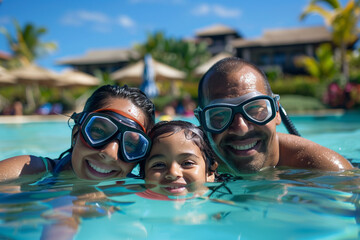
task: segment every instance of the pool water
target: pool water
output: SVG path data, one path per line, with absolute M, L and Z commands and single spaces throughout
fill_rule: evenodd
M 47 236 L 52 240 L 62 236 L 74 234 L 74 239 L 359 239 L 360 203 L 360 170 L 353 170 L 340 173 L 331 173 L 312 170 L 277 168 L 250 175 L 243 175 L 242 179 L 221 183 L 208 183 L 209 192 L 204 196 L 174 201 L 147 199 L 138 194 L 146 189 L 143 181 L 139 179 L 118 179 L 99 183 L 91 181 L 77 180 L 66 176 L 34 186 L 34 177 L 0 184 L 0 239 L 39 239 Z M 22 154 L 29 154 L 56 157 L 69 146 L 71 131 L 65 122 L 44 122 L 46 123 L 0 124 L 0 159 Z M 317 117 L 313 116 L 293 116 L 292 120 L 302 136 L 336 151 L 352 161 L 355 166 L 360 162 L 360 113 L 348 113 L 343 115 Z M 277 131 L 287 132 L 282 124 Z M 46 235 L 55 229 L 55 235 Z M 186 119 L 195 123 L 195 119 Z

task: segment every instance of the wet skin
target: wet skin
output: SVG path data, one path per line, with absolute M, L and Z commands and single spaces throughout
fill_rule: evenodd
M 73 132 L 73 138 L 75 143 L 72 155 L 72 164 L 74 172 L 79 178 L 93 180 L 100 180 L 112 178 L 123 178 L 132 171 L 136 163 L 128 163 L 119 158 L 118 153 L 120 145 L 118 140 L 111 141 L 101 149 L 95 149 L 88 146 L 82 138 L 78 127 L 74 127 Z M 110 108 L 120 110 L 136 119 L 144 126 L 146 117 L 142 111 L 128 100 L 126 99 L 113 98 L 108 101 L 108 105 L 102 108 Z
M 276 132 L 276 126 L 282 122 L 278 112 L 276 116 L 272 121 L 263 126 L 252 123 L 244 119 L 240 113 L 236 114 L 232 123 L 229 128 L 219 134 L 212 134 L 213 139 L 218 148 L 219 153 L 224 156 L 225 164 L 228 171 L 236 173 L 238 172 L 257 171 L 268 166 L 275 166 L 279 158 L 279 145 Z M 205 106 L 215 99 L 236 98 L 251 92 L 257 91 L 267 96 L 266 90 L 263 84 L 262 77 L 259 73 L 248 66 L 244 66 L 241 70 L 226 74 L 211 73 L 207 75 L 203 86 L 204 98 L 204 102 Z
M 203 183 L 213 180 L 213 175 L 208 175 L 206 165 L 201 150 L 192 141 L 186 138 L 183 131 L 170 135 L 167 133 L 159 136 L 153 143 L 150 155 L 145 164 L 145 182 L 157 186 L 151 189 L 153 191 L 164 195 L 181 196 L 191 193 L 204 191 Z

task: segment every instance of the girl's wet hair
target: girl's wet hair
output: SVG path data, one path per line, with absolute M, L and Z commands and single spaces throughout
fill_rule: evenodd
M 98 88 L 88 99 L 85 104 L 83 111 L 90 112 L 100 109 L 109 104 L 109 101 L 111 101 L 111 98 L 121 98 L 130 100 L 133 104 L 143 111 L 146 117 L 145 128 L 148 130 L 152 128 L 155 123 L 155 108 L 152 102 L 140 89 L 132 87 L 128 87 L 127 85 L 122 86 L 114 85 L 105 85 Z
M 153 144 L 161 138 L 168 137 L 181 131 L 184 131 L 185 138 L 192 141 L 199 148 L 202 153 L 205 160 L 206 167 L 208 172 L 216 172 L 212 167 L 216 161 L 215 159 L 215 155 L 212 150 L 209 142 L 202 128 L 195 125 L 191 123 L 186 121 L 175 120 L 173 121 L 163 121 L 159 122 L 152 128 L 148 134 L 151 139 Z M 140 162 L 140 163 L 140 176 L 145 177 L 145 161 Z M 164 134 L 164 136 L 160 136 Z

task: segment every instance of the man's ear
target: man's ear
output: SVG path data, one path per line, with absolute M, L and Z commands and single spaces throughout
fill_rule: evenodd
M 281 123 L 281 117 L 280 113 L 281 109 L 279 109 L 283 106 L 281 106 L 279 101 L 277 101 L 278 109 L 277 113 L 276 114 L 275 121 L 276 125 L 280 125 Z
M 215 162 L 211 165 L 210 169 L 207 174 L 207 178 L 206 181 L 209 182 L 214 182 L 215 180 L 215 172 L 218 166 L 218 164 L 219 163 Z
M 275 120 L 276 124 L 276 125 L 280 125 L 282 120 L 281 121 L 281 116 L 279 110 L 276 114 Z

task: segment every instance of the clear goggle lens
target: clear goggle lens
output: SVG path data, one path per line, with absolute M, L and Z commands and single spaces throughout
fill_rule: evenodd
M 226 127 L 232 120 L 235 114 L 239 113 L 243 114 L 244 118 L 253 123 L 260 124 L 265 122 L 272 117 L 273 113 L 269 99 L 258 99 L 247 103 L 242 106 L 241 105 L 237 106 L 215 106 L 205 110 L 205 118 L 206 124 L 209 129 L 217 131 L 222 129 Z
M 136 161 L 144 157 L 148 151 L 150 144 L 149 140 L 141 133 L 135 130 L 135 128 L 133 132 L 131 127 L 125 125 L 120 123 L 116 124 L 111 120 L 107 117 L 94 115 L 86 122 L 86 126 L 84 126 L 85 138 L 86 142 L 88 142 L 90 146 L 96 148 L 100 148 L 116 138 L 121 145 L 121 149 L 126 161 Z M 123 125 L 120 129 L 118 125 Z

